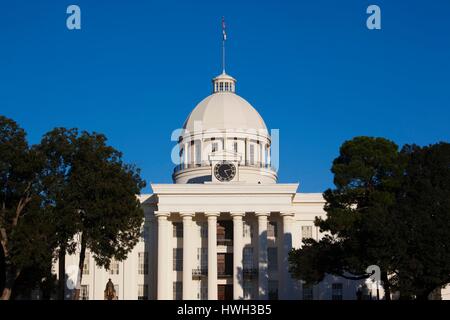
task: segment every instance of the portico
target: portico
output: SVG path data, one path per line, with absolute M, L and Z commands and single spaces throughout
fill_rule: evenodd
M 211 300 L 226 298 L 218 290 L 225 290 L 232 287 L 232 299 L 269 299 L 269 290 L 268 249 L 276 250 L 276 262 L 271 262 L 277 265 L 276 270 L 271 270 L 271 280 L 278 283 L 277 291 L 281 293 L 285 291 L 283 286 L 289 276 L 287 268 L 279 265 L 277 261 L 286 261 L 288 249 L 292 244 L 287 241 L 293 238 L 282 231 L 290 232 L 290 228 L 282 223 L 294 214 L 290 205 L 297 188 L 296 184 L 244 185 L 194 184 L 190 185 L 175 184 L 171 185 L 151 185 L 159 199 L 159 210 L 154 213 L 158 218 L 158 235 L 173 234 L 172 230 L 176 224 L 182 223 L 183 236 L 181 241 L 169 241 L 163 236 L 158 236 L 158 259 L 157 282 L 158 299 L 172 299 L 169 285 L 182 278 L 182 299 L 197 299 L 198 282 L 205 281 L 207 285 L 207 298 Z M 174 257 L 172 253 L 182 248 L 182 271 L 177 270 L 171 273 Z M 199 256 L 205 250 L 207 257 L 206 269 Z M 251 289 L 244 298 L 244 280 Z M 185 200 L 186 195 L 190 200 L 188 205 Z M 230 203 L 243 209 L 233 208 Z M 224 289 L 219 286 L 229 286 Z M 250 209 L 256 207 L 260 210 Z

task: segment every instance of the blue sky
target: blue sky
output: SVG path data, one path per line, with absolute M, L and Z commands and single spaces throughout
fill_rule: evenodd
M 174 144 L 170 139 L 173 130 L 180 127 L 189 113 L 199 101 L 209 94 L 211 78 L 221 72 L 221 17 L 225 16 L 227 24 L 227 72 L 238 80 L 238 93 L 249 101 L 261 114 L 269 127 L 280 130 L 280 182 L 300 182 L 300 192 L 321 192 L 332 185 L 331 163 L 343 141 L 359 135 L 382 136 L 393 140 L 400 145 L 407 143 L 428 144 L 450 139 L 450 0 L 389 1 L 332 0 L 284 1 L 157 1 L 55 0 L 26 1 L 16 0 L 0 2 L 0 113 L 16 120 L 28 132 L 30 143 L 37 143 L 43 134 L 56 126 L 73 127 L 106 134 L 110 144 L 124 152 L 126 161 L 138 164 L 146 182 L 171 183 L 172 164 L 170 154 Z M 71 31 L 66 28 L 66 7 L 71 4 L 80 5 L 82 15 L 82 30 Z M 380 5 L 382 15 L 382 30 L 366 29 L 366 8 L 371 4 Z

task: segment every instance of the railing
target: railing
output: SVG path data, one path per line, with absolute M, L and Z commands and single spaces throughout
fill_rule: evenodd
M 233 240 L 231 239 L 217 239 L 217 245 L 224 246 L 232 246 L 233 244 Z
M 192 270 L 192 277 L 195 278 L 199 278 L 207 276 L 208 273 L 207 268 L 197 268 Z
M 184 163 L 177 165 L 174 169 L 174 173 L 176 173 L 180 171 L 193 168 L 210 167 L 211 167 L 211 162 L 209 161 L 204 161 L 200 163 L 190 163 L 184 164 Z M 260 162 L 247 161 L 241 161 L 238 166 L 241 166 L 257 168 L 269 169 L 273 171 L 277 171 L 276 170 L 271 164 Z
M 227 278 L 232 277 L 232 271 L 226 270 L 218 270 L 218 278 Z
M 243 271 L 243 277 L 246 278 L 255 278 L 258 274 L 258 269 L 254 268 L 245 268 L 244 266 Z

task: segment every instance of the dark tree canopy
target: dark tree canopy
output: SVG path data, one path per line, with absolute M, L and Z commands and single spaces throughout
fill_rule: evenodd
M 106 136 L 97 133 L 79 132 L 75 129 L 56 128 L 45 135 L 38 148 L 45 156 L 46 164 L 42 180 L 46 206 L 57 227 L 56 233 L 59 251 L 60 267 L 60 273 L 64 272 L 64 257 L 66 252 L 73 253 L 75 244 L 79 244 L 79 260 L 80 276 L 74 298 L 78 298 L 84 260 L 86 250 L 89 249 L 98 265 L 108 269 L 112 258 L 120 261 L 125 259 L 137 242 L 144 216 L 137 196 L 146 183 L 140 178 L 140 169 L 123 162 L 121 153 L 107 144 Z
M 20 275 L 22 270 L 34 263 L 40 263 L 41 252 L 33 252 L 33 247 L 28 245 L 41 236 L 37 231 L 42 222 L 41 218 L 38 214 L 40 207 L 40 198 L 38 188 L 38 176 L 42 163 L 35 151 L 28 147 L 25 131 L 12 120 L 0 115 L 0 238 L 3 261 L 3 290 L 0 299 L 10 299 L 11 291 L 15 281 Z
M 140 178 L 139 169 L 124 162 L 121 153 L 109 145 L 105 136 L 97 133 L 80 132 L 76 129 L 56 128 L 44 135 L 40 144 L 30 148 L 27 142 L 25 132 L 13 120 L 0 116 L 0 239 L 1 243 L 0 258 L 0 285 L 3 290 L 1 298 L 8 299 L 30 291 L 30 286 L 38 286 L 45 290 L 47 299 L 54 285 L 54 278 L 51 274 L 51 265 L 57 257 L 61 260 L 59 274 L 65 274 L 64 259 L 66 253 L 78 253 L 80 260 L 79 264 L 81 276 L 86 249 L 90 249 L 97 264 L 108 268 L 112 258 L 124 260 L 138 241 L 140 229 L 144 216 L 137 196 L 146 183 Z M 60 288 L 64 296 L 65 278 L 61 277 Z M 18 291 L 11 294 L 13 288 Z
M 450 164 L 448 160 L 448 143 L 423 148 L 406 146 L 400 153 L 394 143 L 382 138 L 357 137 L 342 144 L 339 155 L 333 162 L 332 170 L 334 177 L 335 188 L 326 190 L 324 194 L 327 216 L 325 220 L 316 219 L 316 225 L 329 235 L 319 241 L 307 240 L 301 249 L 293 250 L 290 256 L 291 271 L 294 276 L 311 284 L 321 281 L 327 273 L 344 276 L 349 274 L 364 275 L 367 267 L 371 265 L 379 265 L 384 287 L 388 296 L 391 289 L 399 290 L 406 296 L 416 296 L 427 295 L 434 289 L 448 282 L 449 269 L 443 265 L 449 265 L 449 237 L 445 238 L 443 230 L 449 230 L 450 214 L 448 203 L 450 198 L 448 191 L 450 185 L 448 179 Z M 430 252 L 440 254 L 440 258 L 431 259 Z M 413 289 L 415 281 L 422 282 Z M 420 292 L 419 288 L 425 289 L 426 293 Z M 426 263 L 428 272 L 423 271 Z M 426 274 L 435 280 L 427 279 Z M 420 236 L 413 234 L 420 231 Z
M 406 145 L 401 152 L 408 164 L 406 168 L 403 182 L 397 197 L 398 205 L 395 212 L 397 223 L 404 227 L 398 229 L 399 237 L 403 239 L 406 243 L 399 265 L 398 274 L 399 287 L 406 296 L 415 296 L 424 300 L 434 290 L 450 282 L 450 143 L 441 143 L 425 147 Z

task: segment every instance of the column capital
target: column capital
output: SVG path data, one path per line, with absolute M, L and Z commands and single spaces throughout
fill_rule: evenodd
M 170 212 L 166 211 L 154 211 L 154 215 L 159 218 L 167 218 L 170 214 Z
M 255 214 L 255 216 L 260 217 L 265 217 L 263 216 L 268 217 L 270 214 L 270 212 L 256 211 Z
M 245 212 L 239 211 L 232 211 L 234 212 L 230 212 L 230 214 L 233 218 L 238 217 L 243 217 L 245 214 Z
M 283 217 L 294 217 L 295 213 L 291 212 L 280 212 L 280 216 Z
M 182 218 L 191 218 L 193 217 L 195 213 L 190 211 L 183 211 L 179 212 L 179 213 Z
M 214 211 L 210 211 L 212 212 L 205 212 L 205 216 L 209 218 L 210 217 L 218 217 L 220 214 L 220 212 L 216 211 L 218 212 Z

